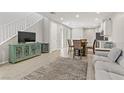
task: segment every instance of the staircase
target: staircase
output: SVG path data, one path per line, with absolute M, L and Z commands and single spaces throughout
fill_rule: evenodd
M 27 16 L 24 18 L 17 20 L 14 21 L 7 24 L 3 25 L 0 26 L 0 45 L 4 44 L 6 42 L 12 38 L 16 36 L 18 31 L 24 31 L 29 28 L 35 24 L 43 18 L 40 14 L 35 13 L 31 13 L 31 14 Z
M 8 62 L 9 56 L 9 49 L 8 45 L 14 42 L 16 43 L 18 41 L 16 40 L 17 38 L 18 31 L 25 31 L 36 24 L 37 23 L 44 18 L 39 14 L 35 13 L 32 13 L 30 14 L 24 18 L 16 20 L 10 23 L 3 25 L 0 26 L 0 64 L 3 64 Z

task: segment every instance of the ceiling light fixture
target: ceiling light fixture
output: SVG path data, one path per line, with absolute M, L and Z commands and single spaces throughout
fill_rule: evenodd
M 98 21 L 100 19 L 96 18 L 95 17 L 95 21 Z
M 64 20 L 62 16 L 60 19 L 62 22 Z
M 95 12 L 98 14 L 100 14 L 100 12 Z
M 76 14 L 76 18 L 79 18 L 80 17 L 79 14 Z
M 54 12 L 50 12 L 50 14 L 57 14 Z

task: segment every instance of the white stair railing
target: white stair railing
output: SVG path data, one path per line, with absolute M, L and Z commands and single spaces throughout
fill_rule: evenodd
M 33 13 L 29 15 L 24 18 L 17 20 L 7 24 L 0 26 L 0 45 L 1 45 L 10 39 L 16 36 L 18 31 L 22 31 L 23 30 L 24 31 L 32 26 L 42 19 L 42 16 L 41 15 L 36 13 Z

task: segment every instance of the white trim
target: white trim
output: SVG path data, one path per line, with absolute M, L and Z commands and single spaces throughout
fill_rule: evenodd
M 17 34 L 14 35 L 2 42 L 0 44 L 1 45 L 5 43 L 9 40 L 10 40 L 15 37 L 16 37 Z
M 7 63 L 9 63 L 9 61 L 8 60 L 4 61 L 2 61 L 1 60 L 0 65 Z

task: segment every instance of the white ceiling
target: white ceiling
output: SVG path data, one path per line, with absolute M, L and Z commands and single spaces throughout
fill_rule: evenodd
M 95 27 L 99 25 L 102 21 L 103 20 L 107 18 L 111 18 L 115 13 L 109 12 L 102 12 L 98 13 L 94 12 L 41 12 L 39 13 L 53 20 L 68 26 L 72 28 L 82 28 L 82 27 L 86 28 Z M 79 18 L 76 18 L 77 13 L 79 16 Z M 62 16 L 63 20 L 60 20 Z

